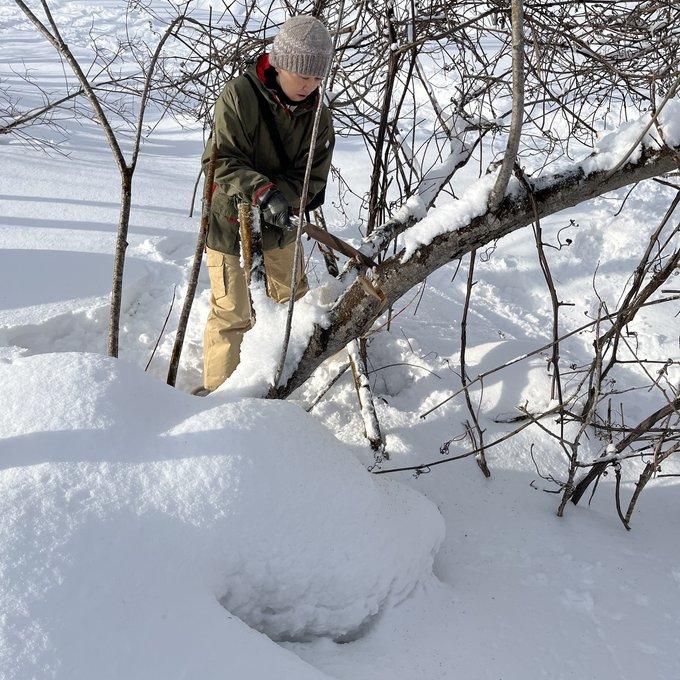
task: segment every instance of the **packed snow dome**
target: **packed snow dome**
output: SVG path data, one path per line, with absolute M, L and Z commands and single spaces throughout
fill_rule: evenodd
M 247 677 L 258 677 L 257 663 L 271 662 L 272 653 L 291 659 L 275 661 L 277 670 L 303 663 L 262 636 L 263 652 L 237 662 L 239 644 L 255 635 L 231 615 L 276 639 L 307 639 L 312 636 L 351 637 L 388 603 L 398 602 L 431 573 L 433 557 L 443 538 L 443 521 L 434 505 L 410 488 L 369 475 L 346 445 L 298 407 L 278 401 L 247 400 L 209 403 L 174 390 L 125 363 L 93 354 L 43 354 L 0 364 L 0 402 L 4 405 L 0 431 L 0 666 L 9 678 L 55 677 L 92 679 L 148 677 L 149 659 L 154 657 L 154 678 L 227 677 L 250 663 Z

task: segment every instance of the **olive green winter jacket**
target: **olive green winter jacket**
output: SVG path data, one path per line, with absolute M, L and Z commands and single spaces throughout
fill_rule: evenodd
M 293 166 L 288 168 L 277 154 L 265 121 L 260 112 L 261 103 L 244 74 L 233 79 L 226 84 L 215 105 L 215 126 L 214 135 L 217 147 L 212 210 L 207 244 L 210 248 L 233 255 L 239 252 L 239 230 L 237 218 L 237 206 L 239 202 L 249 202 L 271 182 L 284 194 L 296 211 L 299 207 L 318 93 L 313 94 L 297 106 L 289 107 L 282 102 L 274 91 L 265 87 L 265 72 L 268 67 L 268 55 L 264 54 L 247 72 L 263 93 L 272 110 L 283 145 Z M 322 109 L 309 187 L 307 205 L 324 192 L 330 168 L 334 137 L 331 114 L 325 104 Z M 295 232 L 284 232 L 263 225 L 263 246 L 265 250 L 286 245 L 295 240 Z M 207 168 L 211 150 L 212 138 L 206 146 L 203 156 L 203 167 Z

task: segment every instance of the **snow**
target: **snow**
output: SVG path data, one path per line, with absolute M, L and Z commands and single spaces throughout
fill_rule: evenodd
M 200 383 L 201 337 L 210 297 L 206 272 L 202 270 L 175 391 L 164 382 L 199 219 L 187 216 L 203 137 L 189 121 L 165 119 L 144 142 L 135 180 L 121 324 L 121 361 L 105 358 L 112 256 L 118 215 L 118 174 L 94 123 L 68 124 L 63 134 L 37 128 L 59 146 L 49 153 L 0 140 L 0 603 L 0 680 L 73 680 L 211 678 L 318 680 L 503 680 L 589 678 L 620 680 L 680 678 L 680 528 L 677 515 L 678 477 L 655 478 L 644 490 L 627 533 L 615 516 L 613 474 L 601 480 L 595 498 L 554 517 L 558 499 L 548 478 L 565 479 L 564 453 L 549 435 L 533 426 L 485 453 L 493 476 L 484 480 L 472 457 L 432 467 L 427 474 L 369 475 L 376 460 L 366 440 L 351 373 L 347 371 L 308 415 L 303 409 L 347 358 L 344 352 L 330 359 L 287 403 L 257 399 L 272 377 L 286 310 L 263 298 L 255 300 L 258 322 L 244 340 L 242 366 L 224 388 L 201 400 L 186 393 Z M 465 260 L 459 272 L 447 265 L 395 305 L 391 328 L 369 336 L 368 376 L 389 459 L 381 469 L 440 461 L 444 441 L 453 456 L 470 449 L 462 434 L 469 415 L 460 395 L 424 418 L 419 416 L 459 389 L 459 322 L 465 294 Z M 652 182 L 642 182 L 621 205 L 628 188 L 543 220 L 544 240 L 554 244 L 561 229 L 572 245 L 546 250 L 561 301 L 560 323 L 564 332 L 579 327 L 603 299 L 614 310 L 649 236 L 676 192 Z M 530 352 L 550 341 L 551 309 L 530 233 L 522 229 L 479 255 L 468 325 L 467 364 L 471 377 Z M 550 404 L 545 352 L 494 373 L 470 389 L 488 443 L 516 427 L 517 405 L 535 412 Z M 65 75 L 53 52 L 12 6 L 2 27 L 2 78 L 30 107 L 41 99 L 15 72 L 28 57 L 41 87 L 60 92 Z M 485 211 L 493 174 L 474 185 L 463 171 L 454 202 L 442 196 L 425 220 L 402 238 L 407 251 Z M 645 308 L 629 326 L 639 352 L 664 360 L 678 355 L 677 303 Z M 108 37 L 123 29 L 124 2 L 53 0 L 52 6 L 81 55 L 93 14 Z M 287 374 L 314 324 L 322 323 L 337 290 L 314 254 L 307 272 L 313 290 L 297 303 Z M 632 364 L 615 372 L 627 423 L 636 423 L 664 403 L 657 390 L 639 390 L 649 379 Z M 594 169 L 612 168 L 644 128 L 645 117 L 600 140 L 596 156 L 583 161 Z M 368 185 L 370 165 L 358 143 L 339 138 L 333 160 L 360 195 Z M 344 194 L 349 222 L 333 205 L 340 195 L 334 184 L 325 210 L 330 229 L 345 239 L 359 241 L 356 198 Z M 564 365 L 581 365 L 592 356 L 592 331 L 572 336 L 562 347 Z M 660 120 L 667 143 L 680 144 L 678 99 L 669 102 Z M 621 460 L 623 501 L 629 500 L 640 471 L 639 461 Z M 596 461 L 608 444 L 590 432 L 580 451 L 582 461 Z M 399 218 L 425 217 L 423 197 L 412 196 Z M 680 464 L 670 457 L 662 473 L 679 475 Z M 166 330 L 160 332 L 175 290 L 177 298 Z M 159 335 L 161 342 L 146 375 L 143 370 Z M 667 380 L 677 386 L 680 371 L 670 365 Z M 141 36 L 149 27 L 135 15 L 132 23 Z M 655 145 L 653 127 L 643 144 Z
M 209 406 L 146 376 L 133 366 L 97 355 L 75 353 L 38 355 L 0 364 L 0 399 L 7 407 L 1 423 L 0 525 L 0 666 L 17 679 L 68 672 L 68 678 L 148 678 L 147 658 L 166 659 L 153 670 L 157 678 L 218 677 L 244 671 L 231 656 L 242 639 L 258 640 L 229 614 L 275 639 L 350 636 L 386 606 L 399 604 L 421 580 L 431 577 L 432 559 L 443 538 L 443 522 L 436 508 L 420 494 L 395 482 L 370 476 L 349 450 L 311 417 L 289 403 L 243 400 Z M 231 644 L 217 646 L 208 667 L 203 656 L 224 634 Z M 254 652 L 248 673 L 264 673 Z M 259 643 L 266 658 L 272 646 L 264 636 Z M 192 643 L 175 644 L 189 628 Z M 207 642 L 194 639 L 216 625 Z
M 450 154 L 428 171 L 422 179 L 418 192 L 424 205 L 429 206 L 445 183 L 453 174 L 456 168 L 468 157 L 470 152 L 465 143 L 465 130 L 470 123 L 461 116 L 451 115 L 446 123 L 451 134 L 449 143 Z
M 360 404 L 360 408 L 367 438 L 375 447 L 381 439 L 371 393 L 369 380 L 363 369 L 359 370 L 363 364 L 359 344 L 356 340 L 348 344 L 347 349 L 349 359 L 350 357 L 355 382 Z
M 582 162 L 582 166 L 586 175 L 598 171 L 605 171 L 613 169 L 632 150 L 628 158 L 628 162 L 638 162 L 644 148 L 660 148 L 664 143 L 672 147 L 680 147 L 680 98 L 669 99 L 657 118 L 663 135 L 663 142 L 653 124 L 639 143 L 634 147 L 651 121 L 651 114 L 647 114 L 634 121 L 624 123 L 615 131 L 603 135 L 597 144 L 594 153 Z
M 498 171 L 486 175 L 467 188 L 463 196 L 459 199 L 444 203 L 439 207 L 429 211 L 425 217 L 401 234 L 398 244 L 405 249 L 401 256 L 401 261 L 406 262 L 421 245 L 429 244 L 436 236 L 456 230 L 487 211 L 489 196 L 493 188 Z
M 235 371 L 218 389 L 221 394 L 228 394 L 231 398 L 244 397 L 261 397 L 267 395 L 274 383 L 284 341 L 288 312 L 290 303 L 278 304 L 267 297 L 265 284 L 261 281 L 256 285 L 251 285 L 251 300 L 254 322 L 253 327 L 244 337 L 241 346 L 241 359 Z M 284 385 L 298 364 L 316 325 L 326 328 L 329 322 L 327 314 L 340 290 L 338 282 L 330 280 L 310 291 L 294 303 L 291 328 L 283 370 L 279 382 Z M 259 213 L 253 209 L 252 232 L 260 232 Z M 245 266 L 241 252 L 241 267 Z M 255 262 L 251 269 L 256 268 Z
M 266 395 L 274 381 L 276 370 L 280 357 L 285 332 L 288 304 L 278 304 L 266 296 L 264 289 L 258 289 L 253 292 L 252 299 L 256 320 L 254 326 L 244 337 L 241 347 L 242 359 L 235 371 L 218 390 L 233 398 L 250 396 L 257 397 Z M 291 334 L 280 384 L 285 384 L 297 365 L 317 324 L 323 328 L 328 327 L 328 313 L 339 289 L 337 283 L 329 282 L 314 289 L 295 302 Z
M 414 194 L 407 199 L 406 202 L 395 211 L 394 218 L 396 221 L 404 223 L 413 217 L 419 219 L 423 219 L 427 214 L 427 208 L 419 194 Z
M 451 154 L 423 179 L 423 195 L 412 196 L 396 213 L 395 220 L 402 222 L 412 218 L 420 220 L 401 235 L 400 242 L 404 249 L 401 260 L 406 263 L 420 246 L 429 244 L 436 236 L 455 231 L 487 212 L 489 197 L 499 171 L 489 173 L 467 187 L 462 197 L 429 211 L 425 217 L 423 207 L 429 203 L 429 198 L 435 190 L 432 185 L 439 178 L 448 176 L 465 152 L 464 145 L 454 138 Z M 664 143 L 674 148 L 680 146 L 680 97 L 668 101 L 657 118 L 663 135 L 663 142 L 652 125 L 640 141 L 641 135 L 651 121 L 651 114 L 644 115 L 636 120 L 624 123 L 616 130 L 602 136 L 589 156 L 580 162 L 580 167 L 586 176 L 596 172 L 613 170 L 623 158 L 632 163 L 638 162 L 644 148 L 660 148 Z M 519 190 L 519 182 L 511 177 L 505 195 L 512 195 Z M 547 178 L 540 178 L 539 184 L 547 182 Z

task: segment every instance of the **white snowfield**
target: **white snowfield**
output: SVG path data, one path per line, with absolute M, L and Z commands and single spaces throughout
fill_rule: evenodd
M 72 680 L 155 678 L 314 678 L 323 676 L 240 621 L 276 639 L 303 640 L 316 636 L 352 637 L 388 604 L 396 605 L 432 573 L 433 556 L 444 538 L 443 520 L 435 506 L 419 493 L 394 481 L 374 477 L 329 431 L 300 409 L 287 403 L 250 400 L 218 404 L 204 412 L 205 402 L 172 389 L 128 364 L 95 355 L 71 353 L 41 355 L 0 364 L 0 403 L 4 404 L 0 433 L 0 678 L 15 680 L 56 677 Z
M 187 216 L 203 143 L 200 125 L 164 118 L 151 109 L 134 185 L 120 330 L 120 361 L 105 359 L 111 279 L 119 205 L 119 175 L 96 122 L 63 118 L 64 132 L 42 127 L 30 129 L 57 149 L 29 147 L 12 135 L 0 135 L 0 680 L 678 680 L 680 676 L 680 523 L 677 517 L 680 461 L 671 457 L 640 498 L 627 533 L 615 515 L 613 474 L 601 480 L 591 505 L 585 498 L 556 519 L 556 481 L 566 479 L 564 450 L 536 426 L 486 451 L 492 477 L 484 479 L 472 457 L 437 466 L 416 478 L 409 472 L 372 477 L 373 453 L 366 442 L 352 377 L 347 371 L 308 415 L 304 410 L 347 356 L 332 357 L 287 403 L 253 399 L 274 374 L 286 309 L 256 298 L 258 322 L 243 340 L 241 365 L 222 389 L 203 399 L 185 394 L 201 382 L 201 338 L 210 298 L 207 272 L 202 268 L 175 391 L 164 383 L 196 239 L 198 215 Z M 463 426 L 470 417 L 461 395 L 421 420 L 420 416 L 460 388 L 460 321 L 466 293 L 465 260 L 442 268 L 397 303 L 391 325 L 369 338 L 369 378 L 389 457 L 381 469 L 438 462 L 443 441 L 453 456 L 470 450 Z M 615 310 L 652 233 L 676 194 L 672 188 L 647 180 L 543 220 L 546 251 L 561 301 L 560 331 L 574 330 L 604 302 Z M 467 361 L 471 377 L 545 345 L 551 338 L 552 312 L 530 229 L 525 228 L 478 254 L 468 326 Z M 27 66 L 39 87 L 55 96 L 64 92 L 64 65 L 11 1 L 0 8 L 0 87 L 21 94 L 21 111 L 42 104 L 42 95 L 21 74 Z M 550 405 L 549 356 L 540 354 L 492 374 L 470 389 L 487 445 L 515 428 L 518 404 L 538 413 Z M 48 0 L 55 19 L 80 58 L 91 65 L 90 29 L 112 48 L 128 28 L 153 46 L 157 38 L 145 17 L 120 0 Z M 485 211 L 492 174 L 478 181 L 477 156 L 453 182 L 458 201 L 441 196 L 435 209 L 401 239 L 409 250 Z M 659 360 L 678 357 L 678 301 L 643 309 L 629 329 L 641 354 Z M 335 292 L 317 252 L 307 259 L 311 292 L 297 303 L 286 376 L 316 323 L 322 324 Z M 615 375 L 627 424 L 637 423 L 665 403 L 643 372 L 628 363 Z M 650 120 L 644 117 L 613 130 L 611 115 L 596 147 L 572 149 L 593 170 L 614 166 Z M 333 162 L 359 195 L 369 186 L 371 164 L 358 141 L 338 137 Z M 336 209 L 340 188 L 332 182 L 324 209 L 331 231 L 359 247 L 359 200 L 347 194 L 347 216 Z M 563 367 L 590 363 L 594 334 L 586 331 L 562 343 Z M 661 120 L 666 141 L 680 140 L 680 104 L 670 101 Z M 642 466 L 633 460 L 623 467 L 622 500 L 628 503 Z M 585 461 L 601 455 L 609 444 L 591 432 L 580 453 Z M 424 216 L 424 197 L 412 196 L 399 214 Z M 447 100 L 447 74 L 432 72 Z M 449 171 L 454 153 L 430 177 Z M 666 375 L 677 386 L 680 369 L 675 365 Z M 655 127 L 642 143 L 657 144 Z M 224 3 L 200 0 L 204 8 Z

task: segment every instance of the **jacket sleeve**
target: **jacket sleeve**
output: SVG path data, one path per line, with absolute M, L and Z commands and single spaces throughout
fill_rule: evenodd
M 214 138 L 217 148 L 214 182 L 226 191 L 229 198 L 238 196 L 249 201 L 258 190 L 271 183 L 271 179 L 252 168 L 251 151 L 253 147 L 256 120 L 247 121 L 239 114 L 243 110 L 234 87 L 228 84 L 223 90 L 215 105 L 215 121 Z M 208 143 L 202 158 L 204 172 L 207 168 L 210 155 L 210 143 Z
M 308 204 L 321 192 L 325 189 L 330 169 L 335 140 L 331 114 L 328 109 L 324 106 L 320 123 L 310 177 L 307 200 Z M 272 180 L 286 197 L 296 210 L 300 207 L 300 196 L 302 192 L 307 159 L 306 154 L 297 167 L 290 173 L 285 176 L 273 176 Z

